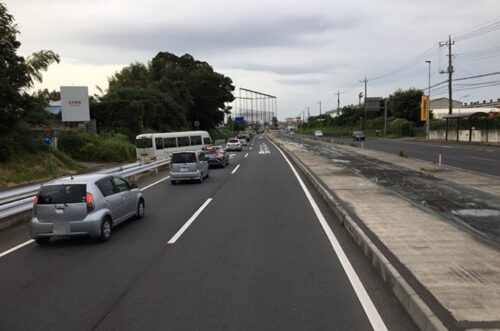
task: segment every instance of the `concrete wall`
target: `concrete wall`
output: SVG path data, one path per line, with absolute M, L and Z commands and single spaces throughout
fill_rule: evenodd
M 500 130 L 472 130 L 472 142 L 479 142 L 500 143 Z M 439 130 L 431 130 L 429 134 L 431 140 L 445 140 L 445 132 L 444 128 Z M 469 142 L 469 130 L 459 130 L 459 141 Z M 457 137 L 456 130 L 448 130 L 448 140 L 455 141 Z

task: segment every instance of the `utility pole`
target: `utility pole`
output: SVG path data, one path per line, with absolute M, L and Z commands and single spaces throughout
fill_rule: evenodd
M 453 110 L 452 93 L 452 75 L 454 71 L 452 64 L 452 45 L 454 45 L 454 40 L 452 43 L 451 39 L 451 35 L 449 35 L 449 38 L 447 42 L 441 42 L 440 41 L 439 46 L 448 46 L 448 66 L 447 70 L 448 76 L 448 83 L 449 105 L 449 114 L 451 115 Z
M 338 90 L 337 95 L 337 113 L 341 112 L 340 111 L 340 93 Z
M 365 102 L 367 95 L 367 84 L 368 80 L 367 79 L 365 75 L 365 79 L 359 82 L 364 82 L 364 96 L 364 100 L 363 104 L 365 104 Z M 364 132 L 364 128 L 366 117 L 366 106 L 364 106 L 363 115 L 362 125 L 362 129 Z M 363 96 L 360 96 L 360 100 L 361 102 L 361 97 L 363 97 Z M 361 92 L 360 95 L 362 94 Z
M 321 109 L 322 101 L 318 101 L 319 107 L 319 114 L 321 117 L 321 112 L 322 110 Z
M 426 64 L 427 62 L 429 66 L 428 71 L 428 108 L 426 123 L 426 139 L 429 140 L 430 136 L 430 117 L 431 91 L 431 61 L 427 59 Z
M 310 110 L 309 109 L 311 108 L 307 107 L 307 117 L 309 120 L 310 114 Z
M 364 96 L 366 99 L 367 95 L 367 85 L 368 79 L 367 81 L 366 75 L 364 79 L 365 80 L 360 80 L 361 83 L 364 83 Z

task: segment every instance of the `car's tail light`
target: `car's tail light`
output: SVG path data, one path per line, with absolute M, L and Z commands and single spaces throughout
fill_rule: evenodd
M 94 210 L 95 208 L 93 195 L 91 193 L 87 192 L 86 195 L 86 200 L 87 212 L 90 212 Z
M 33 206 L 33 211 L 36 216 L 37 212 L 36 214 L 36 209 L 38 202 L 38 195 L 36 195 L 34 199 Z

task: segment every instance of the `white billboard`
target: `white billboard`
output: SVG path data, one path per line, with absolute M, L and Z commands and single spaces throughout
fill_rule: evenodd
M 60 86 L 61 100 L 61 104 L 62 122 L 89 122 L 90 120 L 89 108 L 88 87 L 86 86 Z

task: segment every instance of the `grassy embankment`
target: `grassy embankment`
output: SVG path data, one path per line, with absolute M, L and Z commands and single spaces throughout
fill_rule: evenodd
M 63 131 L 59 137 L 59 150 L 55 151 L 40 142 L 40 137 L 30 137 L 30 132 L 24 132 L 23 140 L 20 144 L 18 137 L 10 137 L 1 141 L 2 147 L 9 150 L 7 155 L 0 164 L 0 188 L 6 188 L 12 186 L 40 182 L 65 175 L 78 173 L 89 169 L 89 165 L 84 162 L 98 162 L 101 166 L 105 166 L 120 163 L 133 162 L 135 158 L 135 147 L 125 136 L 118 134 L 109 134 L 99 135 L 78 131 Z M 97 165 L 91 163 L 91 168 Z
M 34 183 L 70 174 L 75 174 L 85 168 L 79 164 L 62 152 L 44 150 L 39 152 L 25 155 L 20 154 L 16 154 L 7 162 L 0 163 L 0 188 L 4 188 L 21 184 Z

